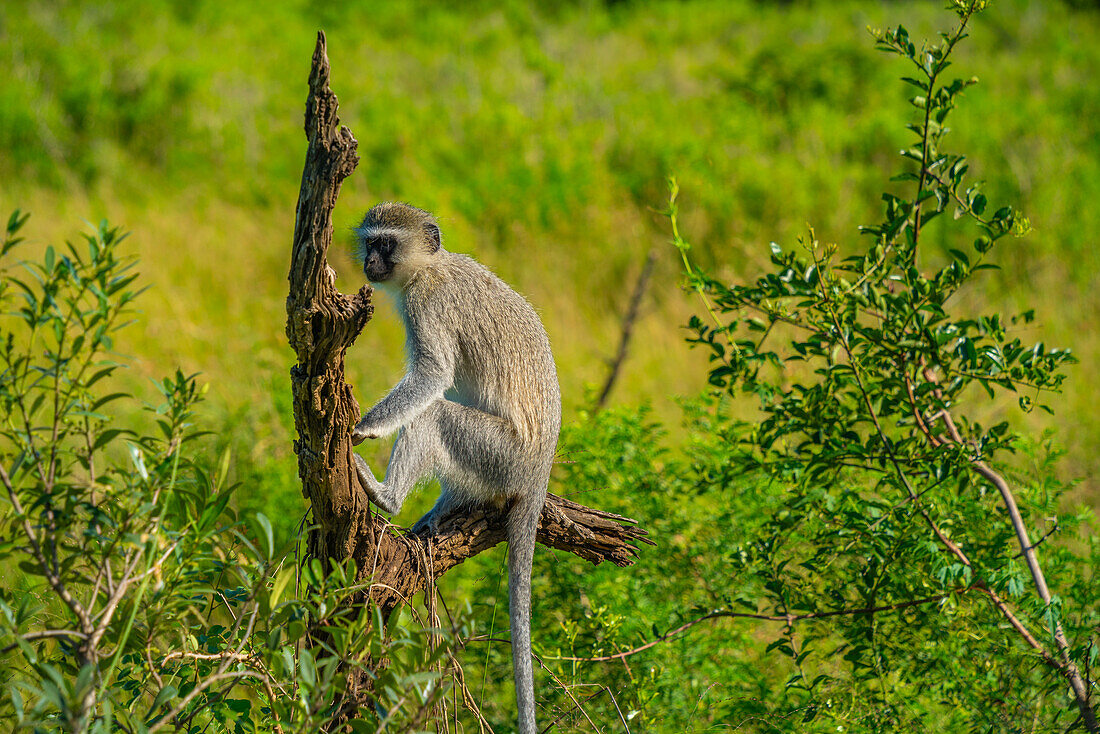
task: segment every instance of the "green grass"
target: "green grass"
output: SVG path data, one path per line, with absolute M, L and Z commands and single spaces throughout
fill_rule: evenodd
M 144 321 L 121 346 L 136 358 L 136 376 L 157 376 L 178 364 L 210 381 L 211 410 L 234 446 L 249 497 L 297 506 L 285 375 L 292 359 L 283 334 L 285 277 L 304 142 L 300 121 L 314 33 L 325 27 L 342 118 L 360 140 L 361 166 L 344 187 L 336 217 L 338 286 L 351 292 L 362 280 L 344 253 L 350 226 L 377 199 L 403 199 L 439 212 L 448 247 L 476 254 L 539 306 L 555 346 L 569 421 L 604 377 L 635 276 L 651 246 L 662 253 L 615 401 L 652 401 L 659 415 L 676 415 L 671 396 L 695 393 L 703 384 L 705 357 L 683 347 L 680 326 L 698 306 L 678 288 L 678 267 L 661 210 L 669 173 L 680 179 L 683 225 L 699 260 L 732 277 L 752 277 L 772 240 L 789 244 L 812 223 L 821 239 L 853 243 L 858 224 L 875 220 L 884 180 L 900 168 L 896 152 L 907 140 L 902 68 L 874 51 L 865 27 L 904 23 L 915 37 L 928 36 L 948 21 L 935 3 L 562 3 L 543 11 L 523 3 L 458 5 L 325 3 L 325 10 L 268 2 L 261 13 L 215 3 L 131 2 L 54 6 L 18 2 L 5 5 L 0 28 L 0 206 L 33 211 L 30 235 L 40 244 L 69 237 L 82 218 L 124 224 L 151 290 L 143 299 Z M 975 308 L 1037 309 L 1041 336 L 1082 356 L 1064 395 L 1052 399 L 1069 451 L 1067 474 L 1086 477 L 1081 496 L 1096 499 L 1100 419 L 1092 408 L 1100 339 L 1092 328 L 1100 307 L 1096 235 L 1100 225 L 1100 100 L 1097 14 L 1047 3 L 1003 2 L 979 20 L 955 62 L 959 74 L 982 78 L 956 115 L 952 148 L 966 151 L 993 200 L 1013 201 L 1031 217 L 1036 233 L 1001 250 L 1002 271 L 969 297 Z M 401 330 L 384 306 L 349 355 L 349 378 L 367 404 L 401 375 Z

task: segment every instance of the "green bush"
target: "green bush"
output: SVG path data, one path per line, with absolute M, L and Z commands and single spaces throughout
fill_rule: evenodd
M 793 252 L 771 245 L 773 270 L 749 285 L 726 285 L 692 266 L 676 223 L 676 186 L 672 186 L 670 218 L 689 278 L 707 312 L 691 321 L 692 342 L 711 352 L 710 383 L 721 393 L 756 397 L 760 420 L 725 425 L 730 449 L 722 464 L 783 488 L 784 503 L 755 534 L 737 542 L 743 564 L 736 574 L 759 588 L 739 601 L 750 610 L 784 622 L 784 632 L 768 649 L 794 663 L 785 687 L 790 698 L 803 701 L 803 722 L 821 717 L 848 727 L 913 731 L 934 725 L 952 730 L 1002 731 L 1024 718 L 1040 728 L 1064 728 L 1079 720 L 1096 729 L 1088 671 L 1095 654 L 1090 637 L 1100 616 L 1087 570 L 1096 559 L 1094 542 L 1077 553 L 1048 541 L 1056 531 L 1072 543 L 1089 515 L 1060 513 L 1061 494 L 1043 477 L 1012 476 L 1002 456 L 1027 445 L 1005 420 L 986 426 L 973 419 L 973 404 L 1002 390 L 1014 394 L 1024 412 L 1043 407 L 1043 394 L 1060 389 L 1070 352 L 1023 342 L 1019 334 L 1035 315 L 971 314 L 956 297 L 980 272 L 995 269 L 989 254 L 1002 238 L 1027 234 L 1028 221 L 1009 206 L 994 208 L 968 175 L 968 161 L 943 147 L 948 117 L 973 80 L 946 77 L 952 54 L 982 2 L 955 2 L 960 23 L 936 43 L 915 44 L 904 27 L 874 33 L 879 48 L 906 59 L 916 120 L 907 126 L 916 138 L 902 153 L 910 167 L 890 180 L 903 184 L 885 195 L 882 222 L 861 228 L 864 248 L 822 244 L 811 231 Z M 973 230 L 970 250 L 951 249 L 945 265 L 923 247 L 933 222 L 946 213 Z M 1045 542 L 1046 563 L 1039 564 L 1037 546 Z
M 102 223 L 95 233 L 61 250 L 47 248 L 41 262 L 1 263 L 0 401 L 5 419 L 0 428 L 0 565 L 4 580 L 0 587 L 0 718 L 17 728 L 39 731 L 316 731 L 339 714 L 332 704 L 351 672 L 360 671 L 371 683 L 378 706 L 351 723 L 355 730 L 408 730 L 429 715 L 447 690 L 438 671 L 449 654 L 450 630 L 430 633 L 421 626 L 394 625 L 385 639 L 377 612 L 360 613 L 364 591 L 354 585 L 354 567 L 324 568 L 317 559 L 299 567 L 289 549 L 276 547 L 272 525 L 262 512 L 242 519 L 231 510 L 227 455 L 216 465 L 204 461 L 195 409 L 202 392 L 195 379 L 179 372 L 155 384 L 160 403 L 148 406 L 151 426 L 122 426 L 114 416 L 131 396 L 112 388 L 117 371 L 125 366 L 111 352 L 114 335 L 127 324 L 136 296 L 134 262 L 121 254 L 122 233 Z M 17 212 L 10 218 L 1 253 L 8 257 L 27 218 Z
M 544 661 L 562 682 L 600 681 L 582 707 L 593 721 L 627 720 L 646 731 L 694 731 L 727 726 L 755 731 L 1061 731 L 1077 726 L 1096 731 L 1094 704 L 1100 588 L 1093 572 L 1100 557 L 1090 511 L 1064 511 L 1066 486 L 1056 480 L 1050 438 L 1031 439 L 1012 430 L 1008 419 L 986 424 L 973 417 L 1005 391 L 1027 413 L 1061 387 L 1070 352 L 1022 340 L 1035 315 L 971 314 L 960 295 L 988 270 L 999 242 L 1027 234 L 1027 219 L 1010 207 L 994 207 L 967 174 L 968 161 L 944 147 L 948 118 L 974 80 L 949 78 L 945 70 L 980 3 L 955 3 L 961 22 L 936 43 L 915 44 L 904 27 L 874 33 L 879 48 L 905 59 L 916 118 L 908 127 L 915 139 L 901 153 L 907 164 L 883 196 L 883 220 L 861 229 L 863 246 L 822 244 L 811 231 L 794 249 L 771 244 L 772 268 L 748 285 L 728 284 L 696 266 L 680 230 L 674 181 L 668 214 L 690 287 L 705 307 L 689 324 L 689 341 L 711 355 L 710 393 L 687 405 L 685 450 L 660 449 L 663 430 L 644 411 L 601 413 L 565 434 L 565 488 L 583 498 L 608 496 L 623 514 L 642 518 L 661 543 L 628 572 L 589 571 L 581 599 L 555 599 L 556 619 L 534 635 Z M 571 560 L 542 569 L 545 586 L 573 590 L 580 565 Z M 973 245 L 942 254 L 926 240 L 949 226 Z M 580 730 L 585 720 L 567 700 L 557 703 Z M 743 420 L 746 397 L 757 403 L 754 420 Z
M 947 117 L 993 167 L 1016 159 L 999 144 L 1026 114 L 1004 114 L 981 88 L 945 76 L 960 34 L 920 47 L 899 27 L 876 38 L 904 61 L 915 112 L 901 175 L 886 187 L 881 220 L 864 229 L 863 243 L 826 244 L 811 233 L 797 246 L 773 247 L 765 274 L 742 286 L 711 273 L 738 255 L 730 241 L 751 240 L 771 221 L 785 241 L 795 215 L 835 227 L 868 210 L 880 185 L 865 165 L 909 134 L 892 129 L 881 75 L 845 44 L 811 40 L 792 50 L 789 18 L 761 6 L 659 3 L 588 11 L 563 5 L 543 39 L 529 11 L 477 8 L 469 59 L 456 67 L 437 55 L 470 17 L 434 7 L 407 33 L 410 9 L 384 11 L 363 42 L 375 67 L 346 117 L 372 120 L 360 143 L 377 191 L 427 191 L 464 226 L 512 245 L 530 234 L 510 227 L 519 218 L 572 244 L 594 222 L 625 242 L 623 191 L 638 207 L 652 204 L 670 167 L 695 179 L 684 195 L 701 208 L 694 218 L 668 211 L 692 289 L 705 300 L 689 339 L 713 356 L 708 393 L 684 403 L 682 426 L 666 425 L 648 408 L 616 408 L 580 416 L 563 434 L 555 491 L 641 520 L 659 543 L 629 569 L 597 567 L 543 549 L 536 555 L 534 632 L 541 720 L 561 731 L 1060 731 L 1079 724 L 1085 705 L 1066 682 L 1075 669 L 1087 692 L 1095 690 L 1100 552 L 1090 512 L 1068 513 L 1052 438 L 1023 436 L 1001 406 L 1006 396 L 1033 420 L 1061 384 L 1071 354 L 1025 340 L 1037 323 L 1029 310 L 1009 319 L 964 297 L 983 282 L 996 303 L 1015 301 L 991 265 L 1027 226 L 1020 213 L 988 202 L 1015 195 L 1015 184 L 990 172 L 988 194 L 971 182 L 966 160 L 944 148 Z M 0 282 L 3 319 L 0 546 L 0 719 L 45 730 L 315 730 L 335 715 L 330 704 L 353 666 L 373 675 L 378 704 L 353 729 L 417 730 L 441 710 L 469 731 L 481 722 L 472 707 L 444 708 L 444 692 L 473 703 L 494 729 L 507 730 L 512 718 L 510 659 L 495 627 L 506 605 L 499 558 L 477 557 L 439 581 L 444 593 L 470 599 L 483 636 L 471 637 L 461 614 L 439 647 L 421 619 L 396 620 L 384 639 L 377 620 L 349 612 L 348 569 L 302 568 L 276 540 L 290 533 L 300 502 L 287 448 L 276 464 L 255 456 L 239 504 L 230 500 L 228 459 L 209 460 L 196 405 L 201 389 L 183 373 L 161 382 L 146 425 L 129 419 L 111 339 L 135 296 L 130 263 L 118 254 L 119 233 L 104 226 L 77 246 L 7 270 Z M 267 98 L 212 131 L 210 100 L 187 84 L 200 67 L 183 64 L 178 78 L 144 74 L 140 92 L 98 124 L 111 132 L 91 166 L 116 144 L 158 165 L 156 142 L 125 137 L 125 120 L 195 102 L 197 136 L 169 152 L 165 168 L 191 180 L 181 154 L 203 149 L 210 135 L 236 140 L 247 130 L 282 151 L 291 133 L 258 123 Z M 286 384 L 248 354 L 249 377 L 270 404 L 232 417 L 234 454 L 280 441 Z M 591 308 L 609 312 L 625 262 L 598 248 L 574 248 L 579 266 L 601 282 Z M 1065 180 L 1036 182 L 1025 201 L 1088 201 L 1090 157 L 1078 155 Z M 30 140 L 38 148 L 8 166 L 37 166 L 48 146 L 26 105 L 0 105 L 10 146 Z M 55 131 L 86 102 L 119 93 L 82 87 L 73 71 L 73 109 L 63 113 L 59 90 L 40 111 Z M 586 70 L 583 94 L 568 94 L 561 80 L 596 46 L 621 52 L 621 63 Z M 1079 261 L 1071 280 L 1088 277 L 1088 210 L 1060 242 Z M 297 163 L 276 155 L 247 183 L 262 200 Z M 1072 68 L 1057 99 L 1034 101 L 1063 111 L 1091 100 Z M 45 42 L 30 59 L 54 70 L 85 49 Z M 668 68 L 630 51 L 645 43 L 693 49 Z M 1095 148 L 1089 124 L 1069 130 L 1066 116 L 1052 133 L 1076 151 Z M 750 45 L 727 29 L 759 14 L 773 25 Z M 856 12 L 797 5 L 789 12 L 850 25 Z M 268 33 L 298 13 L 278 8 L 271 18 L 225 33 Z M 255 162 L 247 148 L 213 153 L 229 167 Z M 439 98 L 393 91 L 402 83 L 449 90 Z M 691 251 L 678 231 L 684 221 L 706 241 Z M 1017 276 L 1028 268 L 1027 252 L 1001 261 Z M 4 254 L 15 246 L 22 217 L 10 222 Z M 544 90 L 539 110 L 522 105 L 532 87 Z M 1040 592 L 1028 557 L 1034 555 L 1049 593 Z M 290 51 L 270 52 L 290 79 Z M 61 157 L 84 149 L 65 132 Z M 624 78 L 634 86 L 605 110 Z M 1013 26 L 998 29 L 1012 43 L 1024 43 Z M 483 68 L 513 70 L 490 81 Z

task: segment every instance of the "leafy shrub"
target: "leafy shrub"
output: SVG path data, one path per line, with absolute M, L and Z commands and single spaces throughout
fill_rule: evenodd
M 1060 514 L 1059 492 L 1020 476 L 1014 484 L 1002 457 L 1024 445 L 1006 420 L 983 426 L 971 406 L 982 397 L 1011 392 L 1024 412 L 1043 407 L 1042 394 L 1060 388 L 1070 351 L 1023 343 L 1019 331 L 1035 317 L 1031 311 L 1012 317 L 959 313 L 957 294 L 980 272 L 997 268 L 988 257 L 1005 237 L 1026 235 L 1028 221 L 1009 206 L 994 209 L 968 175 L 967 159 L 943 149 L 947 118 L 973 80 L 945 78 L 950 56 L 982 2 L 955 2 L 960 23 L 935 44 L 915 45 L 904 27 L 874 33 L 879 48 L 906 59 L 913 73 L 902 80 L 915 90 L 914 144 L 901 152 L 912 168 L 891 179 L 904 185 L 883 196 L 884 220 L 861 229 L 867 246 L 849 251 L 819 241 L 812 230 L 792 252 L 772 243 L 772 270 L 750 285 L 726 285 L 693 266 L 677 225 L 675 182 L 669 212 L 691 285 L 703 299 L 707 314 L 690 321 L 691 342 L 710 350 L 709 382 L 721 393 L 757 397 L 760 420 L 728 424 L 731 463 L 737 470 L 783 488 L 784 503 L 755 537 L 738 543 L 744 564 L 738 575 L 763 583 L 743 605 L 785 623 L 783 634 L 769 648 L 795 665 L 785 688 L 802 701 L 805 722 L 820 716 L 859 727 L 916 730 L 932 725 L 998 731 L 1023 717 L 1049 727 L 1065 727 L 1079 717 L 1096 730 L 1087 669 L 1095 653 L 1090 637 L 1099 617 L 1086 572 L 1096 548 L 1078 555 L 1048 541 L 1055 533 L 1073 539 L 1086 517 Z M 951 249 L 946 263 L 938 267 L 921 245 L 945 212 L 975 229 L 969 250 Z M 1046 573 L 1073 594 L 1065 600 L 1049 589 Z M 1040 566 L 1036 547 L 1042 542 L 1051 556 Z
M 135 399 L 110 387 L 121 364 L 111 353 L 113 335 L 127 323 L 136 296 L 134 262 L 121 254 L 122 233 L 104 224 L 77 245 L 46 249 L 41 262 L 10 263 L 0 274 L 3 338 L 0 348 L 0 401 L 5 419 L 0 428 L 1 537 L 0 548 L 0 679 L 8 695 L 0 700 L 0 718 L 37 731 L 271 731 L 315 731 L 340 715 L 332 703 L 353 670 L 370 680 L 378 707 L 350 725 L 357 730 L 406 730 L 431 713 L 445 691 L 436 664 L 448 655 L 449 630 L 438 644 L 420 627 L 393 627 L 393 637 L 383 638 L 377 612 L 361 614 L 363 590 L 354 586 L 354 567 L 325 568 L 316 559 L 300 568 L 275 543 L 271 523 L 261 512 L 242 520 L 231 510 L 227 456 L 214 467 L 203 461 L 195 410 L 202 392 L 195 379 L 179 372 L 155 384 L 161 403 L 149 407 L 152 431 L 120 425 L 112 415 L 119 403 Z M 1 253 L 8 256 L 27 217 L 16 212 L 9 221 Z
M 537 588 L 563 589 L 534 635 L 537 651 L 558 682 L 587 693 L 550 701 L 566 728 L 587 729 L 589 719 L 649 731 L 696 731 L 722 727 L 762 732 L 1063 731 L 1081 723 L 1091 729 L 1100 587 L 1094 573 L 1100 550 L 1088 510 L 1065 512 L 1065 485 L 1055 480 L 1052 441 L 1020 436 L 1001 415 L 1004 394 L 1022 411 L 1041 410 L 1050 391 L 1060 389 L 1071 353 L 1022 340 L 1035 315 L 968 314 L 962 294 L 988 271 L 996 248 L 1027 232 L 1027 220 L 1010 207 L 994 207 L 967 174 L 967 160 L 945 148 L 946 121 L 973 81 L 949 79 L 945 72 L 978 4 L 958 3 L 960 24 L 934 44 L 917 45 L 902 27 L 875 34 L 878 45 L 909 63 L 915 141 L 902 152 L 907 165 L 883 197 L 883 220 L 862 229 L 863 247 L 824 244 L 811 232 L 795 249 L 771 245 L 771 268 L 751 284 L 729 284 L 701 270 L 681 232 L 673 181 L 668 214 L 688 278 L 705 307 L 689 324 L 689 341 L 711 353 L 710 392 L 686 404 L 684 450 L 662 448 L 664 429 L 645 411 L 611 410 L 587 417 L 563 434 L 562 490 L 583 498 L 607 496 L 612 508 L 641 519 L 660 543 L 628 571 L 584 569 L 571 559 L 542 563 Z M 971 243 L 966 250 L 938 248 L 961 237 Z

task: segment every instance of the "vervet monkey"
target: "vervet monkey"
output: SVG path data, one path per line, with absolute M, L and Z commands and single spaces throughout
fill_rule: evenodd
M 409 366 L 406 376 L 352 429 L 353 444 L 399 431 L 383 481 L 379 482 L 365 461 L 355 455 L 359 477 L 374 504 L 396 514 L 418 480 L 434 474 L 443 488 L 433 509 L 412 528 L 436 530 L 438 521 L 454 509 L 484 505 L 506 508 L 512 653 L 520 733 L 536 733 L 530 629 L 530 585 L 537 526 L 545 498 L 561 420 L 560 391 L 548 337 L 532 305 L 487 269 L 469 257 L 444 250 L 438 224 L 430 213 L 402 203 L 382 203 L 370 209 L 356 233 L 365 276 L 393 295 L 406 330 Z

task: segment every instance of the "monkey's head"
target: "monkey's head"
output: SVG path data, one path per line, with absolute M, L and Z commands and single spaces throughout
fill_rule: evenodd
M 401 287 L 411 279 L 419 269 L 432 260 L 441 247 L 441 236 L 439 227 L 435 219 L 430 213 L 407 204 L 396 202 L 383 202 L 370 209 L 359 227 L 355 230 L 358 246 L 357 253 L 362 260 L 364 273 L 371 282 L 386 283 Z

